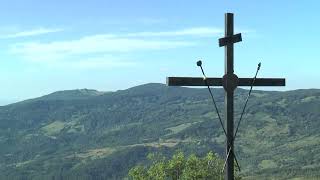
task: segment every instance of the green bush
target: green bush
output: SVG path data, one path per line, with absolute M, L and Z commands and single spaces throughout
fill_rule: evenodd
M 187 158 L 183 152 L 179 151 L 174 154 L 171 159 L 167 159 L 163 156 L 158 154 L 149 154 L 148 157 L 151 161 L 151 163 L 149 166 L 145 166 L 139 165 L 134 167 L 130 170 L 128 174 L 130 179 L 135 180 L 194 180 L 205 179 L 220 180 L 224 179 L 224 172 L 222 172 L 223 164 L 223 160 L 221 159 L 215 154 L 211 152 L 207 153 L 207 155 L 203 157 L 198 157 L 194 154 L 192 154 Z M 235 179 L 241 179 L 238 175 Z

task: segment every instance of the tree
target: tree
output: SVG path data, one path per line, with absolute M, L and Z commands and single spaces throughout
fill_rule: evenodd
M 135 180 L 197 180 L 201 179 L 212 180 L 222 180 L 224 177 L 224 172 L 222 172 L 223 164 L 223 160 L 221 159 L 215 154 L 211 152 L 207 153 L 207 155 L 203 157 L 198 157 L 194 154 L 192 154 L 186 158 L 183 152 L 179 151 L 174 154 L 171 159 L 166 159 L 163 155 L 153 153 L 148 155 L 148 159 L 151 160 L 151 164 L 145 167 L 141 165 L 136 166 L 131 169 L 128 174 L 130 179 Z M 237 175 L 236 179 L 241 179 Z

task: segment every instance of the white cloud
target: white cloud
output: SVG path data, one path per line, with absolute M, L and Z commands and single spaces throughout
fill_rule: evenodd
M 95 68 L 106 67 L 133 66 L 135 63 L 125 60 L 129 58 L 121 59 L 117 59 L 113 58 L 123 55 L 123 54 L 132 55 L 137 52 L 160 50 L 164 50 L 176 48 L 195 46 L 196 42 L 187 38 L 192 37 L 208 37 L 219 36 L 223 34 L 223 30 L 221 29 L 210 27 L 195 27 L 172 31 L 150 32 L 140 32 L 117 34 L 99 34 L 87 36 L 72 40 L 66 40 L 46 42 L 37 41 L 17 43 L 10 46 L 9 52 L 21 58 L 29 61 L 56 65 L 60 63 L 61 64 L 79 68 Z M 61 31 L 58 29 L 54 30 L 44 29 L 37 29 L 39 30 L 28 31 L 12 34 L 11 37 L 21 37 L 47 33 Z M 171 39 L 175 36 L 174 40 Z
M 223 32 L 221 29 L 204 27 L 199 27 L 195 28 L 191 28 L 174 31 L 154 32 L 141 32 L 121 34 L 102 34 L 87 36 L 78 39 L 67 41 L 37 42 L 30 42 L 14 44 L 10 49 L 10 52 L 22 56 L 28 60 L 37 61 L 56 61 L 74 55 L 80 55 L 100 53 L 118 53 L 142 51 L 169 49 L 196 45 L 194 44 L 196 43 L 183 40 L 167 40 L 161 37 L 198 36 L 214 36 Z M 22 32 L 10 36 L 12 37 L 27 36 L 44 33 L 54 32 L 54 30 L 42 29 L 37 30 Z M 148 37 L 159 37 L 162 39 L 148 39 Z
M 158 37 L 181 36 L 214 36 L 219 35 L 223 33 L 223 30 L 218 28 L 206 27 L 197 27 L 195 28 L 189 28 L 180 30 L 172 31 L 154 32 L 145 32 L 129 33 L 125 36 L 134 37 Z
M 167 20 L 162 18 L 156 18 L 144 17 L 146 18 L 142 18 L 135 20 L 139 23 L 150 25 L 162 23 L 167 22 Z
M 86 36 L 78 39 L 67 41 L 68 40 L 47 42 L 29 42 L 13 44 L 8 51 L 19 58 L 35 63 L 39 63 L 55 67 L 68 67 L 80 69 L 95 69 L 100 68 L 123 67 L 131 67 L 137 64 L 131 60 L 131 62 L 127 57 L 139 51 L 145 51 L 164 50 L 174 48 L 192 46 L 196 44 L 186 41 L 179 41 L 161 40 L 137 38 L 121 37 L 111 34 L 101 34 L 99 35 Z M 124 58 L 113 58 L 116 57 L 122 57 L 124 56 L 128 56 Z
M 54 61 L 49 63 L 50 67 L 56 68 L 81 69 L 79 70 L 86 69 L 84 70 L 91 69 L 109 69 L 121 67 L 133 67 L 138 65 L 138 63 L 136 62 L 123 59 L 108 55 L 101 55 L 98 57 L 93 57 L 80 59 L 72 59 L 68 61 Z
M 172 31 L 165 31 L 151 32 L 147 31 L 143 32 L 138 32 L 122 34 L 115 35 L 115 36 L 130 37 L 185 37 L 183 38 L 195 37 L 199 38 L 200 37 L 215 37 L 219 36 L 223 37 L 224 35 L 224 29 L 220 28 L 210 27 L 191 27 L 193 28 L 188 28 Z M 253 30 L 245 29 L 235 29 L 235 32 L 239 32 L 243 34 L 253 33 L 257 33 Z
M 96 35 L 83 37 L 79 39 L 68 41 L 55 41 L 47 43 L 41 42 L 29 42 L 16 44 L 10 47 L 10 52 L 14 54 L 19 55 L 33 61 L 55 61 L 65 59 L 71 56 L 76 55 L 84 55 L 100 53 L 102 54 L 115 53 L 133 52 L 137 51 L 156 50 L 169 49 L 173 48 L 190 46 L 194 45 L 194 43 L 183 41 L 156 40 L 151 40 L 132 38 L 127 38 L 117 37 L 113 35 L 107 34 L 102 34 L 100 35 Z
M 122 61 L 123 60 L 114 60 L 99 58 L 96 59 L 82 60 L 78 62 L 74 62 L 70 64 L 70 68 L 71 67 L 82 69 L 96 69 L 102 68 L 104 69 L 109 68 L 126 67 L 130 67 L 135 66 L 138 64 L 135 62 L 130 62 L 126 60 Z
M 14 32 L 15 33 L 4 34 L 0 35 L 0 38 L 3 39 L 16 38 L 23 37 L 27 37 L 40 35 L 44 34 L 53 33 L 61 31 L 64 31 L 61 29 L 56 29 L 42 28 L 39 28 L 35 29 L 26 31 Z

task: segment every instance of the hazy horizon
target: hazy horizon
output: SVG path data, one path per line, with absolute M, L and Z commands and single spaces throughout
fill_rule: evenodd
M 141 86 L 143 85 L 155 83 L 157 84 L 161 84 L 165 85 L 165 83 L 149 82 L 151 83 L 140 84 L 126 88 L 122 89 L 113 90 L 111 91 L 98 89 L 86 88 L 67 89 L 63 89 L 50 92 L 44 94 L 40 94 L 37 96 L 32 97 L 28 97 L 24 99 L 11 99 L 9 98 L 5 99 L 1 99 L 0 97 L 0 106 L 4 106 L 22 101 L 30 99 L 32 99 L 44 96 L 53 93 L 61 91 L 66 91 L 79 90 L 86 89 L 91 90 L 95 90 L 99 92 L 116 92 L 116 91 L 129 89 L 137 86 Z M 290 89 L 282 90 L 281 87 L 253 87 L 253 92 L 254 90 L 265 91 L 272 91 L 285 92 L 299 90 L 300 90 L 319 89 L 320 89 L 320 88 L 314 88 L 294 89 Z M 181 86 L 179 87 L 196 88 L 207 88 L 205 87 L 197 87 L 185 86 Z M 249 87 L 237 87 L 237 88 L 249 90 Z M 210 88 L 215 88 L 219 89 L 224 87 L 219 87 L 215 86 Z

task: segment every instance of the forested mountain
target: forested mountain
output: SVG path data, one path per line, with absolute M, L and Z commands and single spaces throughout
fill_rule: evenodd
M 146 155 L 150 152 L 160 152 L 168 156 L 177 150 L 202 155 L 212 150 L 223 156 L 225 138 L 208 94 L 207 89 L 176 87 L 168 87 L 162 84 L 156 84 L 152 83 L 114 92 L 100 92 L 93 90 L 76 90 L 56 92 L 42 97 L 0 107 L 0 179 L 121 179 L 125 178 L 129 169 L 134 165 L 146 163 Z M 320 90 L 311 89 L 282 92 L 268 91 L 254 91 L 249 101 L 246 114 L 241 125 L 235 145 L 236 153 L 242 169 L 242 176 L 251 179 L 273 176 L 278 179 L 296 177 L 320 177 Z M 237 122 L 248 91 L 238 88 L 235 95 L 235 118 Z M 217 101 L 222 117 L 224 112 L 224 93 L 222 89 L 214 89 L 214 95 Z

